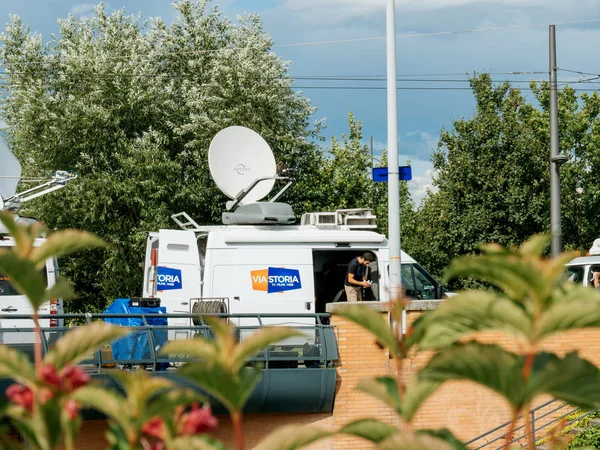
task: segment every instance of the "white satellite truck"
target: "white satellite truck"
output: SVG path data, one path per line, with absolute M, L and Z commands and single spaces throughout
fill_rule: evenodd
M 147 235 L 143 297 L 159 297 L 168 314 L 211 312 L 239 314 L 296 314 L 324 312 L 326 303 L 345 300 L 344 283 L 347 265 L 354 257 L 370 252 L 375 257 L 368 270 L 368 278 L 372 283 L 365 293 L 366 300 L 389 301 L 389 245 L 385 236 L 376 232 L 376 219 L 367 208 L 303 214 L 299 226 L 290 205 L 277 201 L 293 182 L 289 171 L 276 163 L 269 145 L 255 132 L 243 127 L 229 127 L 218 133 L 211 143 L 208 154 L 211 175 L 222 192 L 230 198 L 222 215 L 223 225 L 199 226 L 186 212 L 172 216 L 180 230 L 162 229 Z M 440 299 L 446 296 L 443 287 L 407 254 L 401 253 L 401 269 L 403 288 L 408 296 L 418 299 Z M 314 317 L 304 318 L 261 318 L 262 323 L 292 326 L 314 325 Z M 170 319 L 169 326 L 180 325 L 177 338 L 187 338 L 190 318 Z M 259 201 L 269 194 L 277 180 L 287 181 L 286 185 L 269 201 Z M 256 319 L 239 318 L 235 324 L 239 326 L 257 325 Z
M 25 202 L 62 188 L 70 181 L 78 177 L 74 173 L 63 171 L 54 172 L 52 179 L 42 184 L 16 194 L 17 186 L 21 178 L 21 166 L 19 162 L 9 150 L 4 141 L 0 137 L 0 211 L 9 211 L 16 214 L 21 204 Z M 34 333 L 29 331 L 20 331 L 34 328 L 33 321 L 13 318 L 18 315 L 29 315 L 35 313 L 26 297 L 17 293 L 11 284 L 9 278 L 0 272 L 0 344 L 7 344 L 27 352 L 31 352 L 34 339 Z M 58 264 L 56 258 L 49 258 L 41 272 L 47 283 L 47 287 L 51 287 L 56 283 L 58 276 Z M 39 314 L 63 314 L 63 299 L 56 298 L 42 305 L 39 309 Z M 7 249 L 15 246 L 15 241 L 6 228 L 0 222 L 0 250 Z M 52 328 L 62 326 L 62 320 L 56 319 L 42 319 L 39 324 L 44 328 Z M 17 222 L 26 223 L 35 222 L 35 219 L 17 217 Z M 34 246 L 41 246 L 45 238 L 39 238 L 34 241 Z
M 600 271 L 600 238 L 595 240 L 587 255 L 575 258 L 565 265 L 567 278 L 573 282 L 582 284 L 585 286 L 593 287 L 592 280 L 593 282 L 594 273 Z

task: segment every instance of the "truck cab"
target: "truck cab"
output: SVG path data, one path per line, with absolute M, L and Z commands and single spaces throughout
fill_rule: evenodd
M 575 258 L 565 265 L 566 269 L 566 275 L 569 280 L 573 282 L 582 284 L 585 286 L 594 287 L 593 282 L 594 274 L 600 270 L 600 239 L 596 239 L 586 256 L 583 256 Z
M 10 279 L 0 272 L 0 344 L 10 345 L 28 354 L 32 354 L 35 337 L 33 330 L 34 324 L 31 319 L 19 319 L 14 317 L 21 315 L 30 315 L 34 312 L 26 296 L 19 294 L 10 283 Z M 53 287 L 58 278 L 58 265 L 56 259 L 50 257 L 41 271 L 48 288 Z M 57 298 L 42 305 L 38 311 L 40 315 L 63 314 L 63 299 Z M 40 319 L 40 326 L 48 331 L 47 340 L 52 341 L 52 328 L 63 326 L 62 320 L 54 319 Z M 8 249 L 15 246 L 14 239 L 0 228 L 0 249 Z M 35 240 L 34 246 L 40 246 L 44 241 L 43 237 Z

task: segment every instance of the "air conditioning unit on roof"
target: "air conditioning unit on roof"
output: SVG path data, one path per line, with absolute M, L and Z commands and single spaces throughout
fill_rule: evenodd
M 333 228 L 338 226 L 337 213 L 333 212 L 316 212 L 312 213 L 307 213 L 303 215 L 301 221 L 301 225 L 310 225 L 315 226 L 321 228 Z
M 376 229 L 376 217 L 370 209 L 343 209 L 332 212 L 314 212 L 304 214 L 301 219 L 301 225 L 308 225 L 323 228 L 328 228 L 343 227 L 347 229 Z
M 343 225 L 351 229 L 374 229 L 377 227 L 376 220 L 376 216 L 372 214 L 372 210 L 368 209 L 351 209 L 347 210 L 340 210 L 336 211 L 341 215 L 343 221 Z

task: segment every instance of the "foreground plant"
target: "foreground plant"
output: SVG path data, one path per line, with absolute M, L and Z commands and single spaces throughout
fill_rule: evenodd
M 75 449 L 75 438 L 81 424 L 80 411 L 82 405 L 75 397 L 79 391 L 90 382 L 90 376 L 77 363 L 88 357 L 90 353 L 106 343 L 129 332 L 126 328 L 115 327 L 101 323 L 95 323 L 85 327 L 81 327 L 67 333 L 40 363 L 37 369 L 29 360 L 27 356 L 7 346 L 0 345 L 0 377 L 10 378 L 16 382 L 6 389 L 6 396 L 9 402 L 2 414 L 7 418 L 25 440 L 28 449 L 51 450 L 59 444 L 62 437 L 66 450 Z M 10 442 L 11 448 L 26 448 L 6 439 L 6 446 Z
M 242 427 L 242 412 L 245 404 L 262 377 L 261 368 L 249 365 L 248 361 L 268 346 L 289 338 L 301 335 L 297 330 L 283 327 L 265 327 L 255 332 L 238 342 L 234 327 L 223 319 L 204 317 L 204 319 L 213 332 L 214 338 L 208 339 L 202 336 L 195 339 L 184 341 L 171 341 L 160 350 L 164 354 L 182 354 L 201 360 L 197 362 L 190 362 L 180 369 L 178 375 L 190 381 L 215 397 L 227 410 L 233 424 L 237 450 L 245 449 L 244 435 Z M 286 437 L 292 440 L 299 435 L 290 432 Z M 311 441 L 303 445 L 308 445 Z
M 439 381 L 422 379 L 415 376 L 407 385 L 402 381 L 403 361 L 407 355 L 407 348 L 399 327 L 404 306 L 404 299 L 400 298 L 389 304 L 393 325 L 384 319 L 380 312 L 362 305 L 351 306 L 339 310 L 336 314 L 356 323 L 371 333 L 379 347 L 388 351 L 395 364 L 396 370 L 395 376 L 386 376 L 360 380 L 357 389 L 380 400 L 396 412 L 400 420 L 412 428 L 412 422 L 421 405 L 440 385 Z M 377 449 L 388 450 L 466 450 L 465 446 L 446 429 L 436 430 L 418 430 L 414 432 L 401 432 L 399 428 L 374 418 L 363 418 L 349 423 L 337 430 L 338 433 L 351 435 L 365 439 L 375 444 Z
M 450 279 L 458 276 L 471 277 L 491 284 L 498 288 L 499 292 L 481 291 L 463 292 L 445 302 L 438 308 L 423 316 L 413 329 L 407 344 L 423 350 L 440 350 L 419 374 L 420 379 L 438 382 L 454 380 L 470 380 L 487 387 L 502 395 L 511 404 L 512 420 L 506 436 L 512 436 L 519 415 L 525 416 L 529 450 L 535 449 L 529 411 L 534 400 L 541 394 L 548 394 L 572 405 L 587 408 L 600 408 L 600 370 L 575 352 L 562 357 L 541 351 L 544 341 L 560 332 L 589 328 L 600 327 L 600 292 L 569 282 L 564 276 L 564 264 L 574 257 L 574 253 L 565 253 L 554 259 L 543 258 L 542 254 L 548 243 L 548 236 L 535 236 L 520 247 L 506 249 L 494 244 L 484 245 L 480 255 L 457 258 L 449 267 L 446 278 Z M 468 340 L 478 338 L 477 332 L 492 330 L 505 334 L 509 339 L 509 344 L 504 340 L 501 347 Z M 508 439 L 503 448 L 509 447 Z

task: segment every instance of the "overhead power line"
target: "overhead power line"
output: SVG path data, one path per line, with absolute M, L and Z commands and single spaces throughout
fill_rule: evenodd
M 300 47 L 354 43 L 386 40 L 385 36 L 345 39 L 303 42 L 283 44 L 276 44 L 264 43 L 260 45 L 233 47 L 227 47 L 215 49 L 204 49 L 175 52 L 156 53 L 153 57 L 187 55 L 196 55 L 208 53 L 239 51 L 258 49 L 283 48 Z M 462 30 L 453 30 L 423 33 L 397 34 L 396 39 L 443 36 L 486 32 L 512 30 L 543 27 L 547 27 L 551 24 L 545 23 L 496 27 L 479 28 Z M 60 62 L 61 58 L 76 59 L 80 59 L 81 57 L 70 57 L 63 55 L 40 55 L 41 60 L 37 61 L 27 61 L 17 62 L 20 64 L 35 64 L 56 63 Z M 588 19 L 554 22 L 553 25 L 570 25 L 592 23 L 600 23 L 600 18 Z M 103 56 L 102 59 L 117 60 L 124 60 L 132 58 L 138 58 L 139 55 L 121 55 L 117 56 Z
M 425 33 L 397 34 L 396 39 L 412 38 L 417 37 L 424 37 L 441 36 L 459 34 L 477 33 L 481 32 L 498 31 L 521 29 L 543 27 L 547 27 L 552 24 L 544 23 L 534 24 L 498 27 L 478 28 L 474 29 L 445 31 Z M 294 47 L 314 45 L 322 45 L 364 42 L 378 40 L 386 40 L 385 36 L 338 40 L 318 41 L 300 43 L 280 44 L 273 45 L 273 47 Z M 595 23 L 600 22 L 600 18 L 594 19 L 587 19 L 570 21 L 554 22 L 553 25 L 567 25 L 574 24 Z

